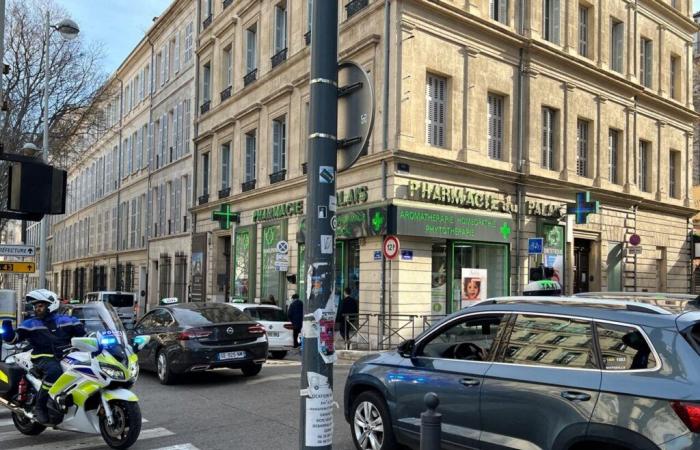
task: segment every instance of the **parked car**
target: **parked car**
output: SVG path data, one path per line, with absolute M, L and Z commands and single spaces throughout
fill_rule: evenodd
M 101 291 L 97 292 L 91 292 L 85 295 L 85 303 L 98 301 L 108 303 L 113 307 L 114 307 L 126 328 L 131 329 L 136 321 L 137 315 L 137 297 L 135 293 L 130 292 L 108 291 Z
M 420 415 L 425 409 L 424 396 L 429 392 L 438 393 L 442 418 L 442 448 L 476 449 L 617 450 L 681 450 L 700 449 L 700 305 L 695 301 L 681 301 L 664 306 L 637 302 L 576 297 L 524 297 L 486 300 L 447 317 L 414 339 L 403 342 L 397 350 L 366 357 L 352 365 L 345 388 L 345 414 L 357 449 L 393 449 L 397 442 L 415 447 L 419 437 Z
M 268 339 L 270 356 L 274 359 L 283 359 L 287 354 L 289 350 L 293 348 L 293 328 L 284 311 L 279 307 L 271 305 L 248 303 L 230 303 L 228 304 L 248 314 L 265 328 Z
M 136 324 L 132 334 L 150 336 L 150 341 L 138 354 L 141 368 L 147 370 L 155 370 L 162 384 L 171 384 L 181 374 L 219 368 L 240 368 L 245 376 L 253 376 L 259 373 L 267 357 L 268 345 L 265 329 L 247 314 L 226 304 L 208 303 L 185 303 L 160 306 L 153 309 Z

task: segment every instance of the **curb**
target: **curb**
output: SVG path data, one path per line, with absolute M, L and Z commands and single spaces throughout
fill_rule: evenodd
M 338 359 L 349 362 L 354 362 L 365 356 L 370 355 L 378 354 L 380 352 L 374 351 L 350 350 L 335 350 L 338 355 Z

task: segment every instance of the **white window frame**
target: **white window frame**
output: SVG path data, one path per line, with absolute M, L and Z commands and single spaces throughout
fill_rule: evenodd
M 221 171 L 220 175 L 221 181 L 221 190 L 226 189 L 231 187 L 231 141 L 221 144 Z
M 287 6 L 285 1 L 275 4 L 274 13 L 275 20 L 274 37 L 274 42 L 273 55 L 279 53 L 287 48 Z
M 576 162 L 576 172 L 578 176 L 585 177 L 589 177 L 589 143 L 590 121 L 583 119 L 577 119 L 577 133 Z
M 501 23 L 508 26 L 508 12 L 509 0 L 489 0 L 489 15 L 491 19 Z
M 550 170 L 555 170 L 555 159 L 556 155 L 555 142 L 555 135 L 557 111 L 555 109 L 548 107 L 542 107 L 542 156 L 541 167 Z
M 256 180 L 256 158 L 257 148 L 256 130 L 251 130 L 244 135 L 245 149 L 244 181 L 248 182 Z
M 257 24 L 255 24 L 246 30 L 246 74 L 247 74 L 257 69 Z
M 640 55 L 639 76 L 640 84 L 648 88 L 652 88 L 653 78 L 653 41 L 644 37 L 640 37 Z
M 623 22 L 611 17 L 611 34 L 610 32 L 611 39 L 610 46 L 610 69 L 621 74 L 624 70 L 624 58 L 625 24 Z
M 488 151 L 488 155 L 490 159 L 499 160 L 503 160 L 504 122 L 504 114 L 505 97 L 501 95 L 493 93 L 488 93 L 487 100 L 488 105 L 487 109 L 488 115 L 487 135 Z
M 620 154 L 619 151 L 620 131 L 615 129 L 609 129 L 608 144 L 609 181 L 614 184 L 619 184 L 619 176 L 618 172 L 619 164 L 619 158 Z
M 589 42 L 590 8 L 583 4 L 579 4 L 578 13 L 579 11 L 578 18 L 578 49 L 580 56 L 589 57 L 590 47 Z
M 543 27 L 542 38 L 555 44 L 559 44 L 561 31 L 560 26 L 560 19 L 561 15 L 560 0 L 542 0 L 542 13 Z
M 282 116 L 272 121 L 272 173 L 276 173 L 287 169 L 287 147 L 286 124 L 286 116 Z

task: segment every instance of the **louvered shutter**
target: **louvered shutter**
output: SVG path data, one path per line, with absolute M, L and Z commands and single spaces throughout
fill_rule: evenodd
M 181 208 L 182 199 L 181 184 L 181 179 L 177 177 L 174 181 L 175 189 L 175 210 L 174 221 L 174 232 L 177 233 L 181 232 L 181 215 L 182 217 Z
M 180 35 L 179 30 L 176 34 L 175 38 L 175 42 L 173 56 L 174 73 L 178 73 L 179 72 L 180 64 Z
M 191 124 L 191 114 L 190 110 L 191 104 L 191 100 L 187 99 L 184 103 L 184 136 L 185 153 L 189 153 L 190 149 L 190 136 Z
M 508 0 L 498 0 L 498 21 L 504 24 L 508 24 Z
M 552 42 L 556 44 L 560 44 L 560 0 L 551 0 L 551 10 L 552 18 L 551 16 L 552 32 Z
M 146 237 L 149 238 L 153 237 L 152 230 L 152 222 L 153 200 L 153 189 L 147 190 L 147 197 L 146 201 L 147 205 L 146 214 Z

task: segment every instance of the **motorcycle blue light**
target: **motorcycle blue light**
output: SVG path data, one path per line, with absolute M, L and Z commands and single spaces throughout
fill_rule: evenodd
M 102 346 L 108 346 L 117 344 L 117 339 L 114 337 L 103 337 L 100 342 Z
M 142 336 L 136 336 L 133 341 L 135 345 L 137 345 L 141 344 L 145 342 L 145 338 Z

